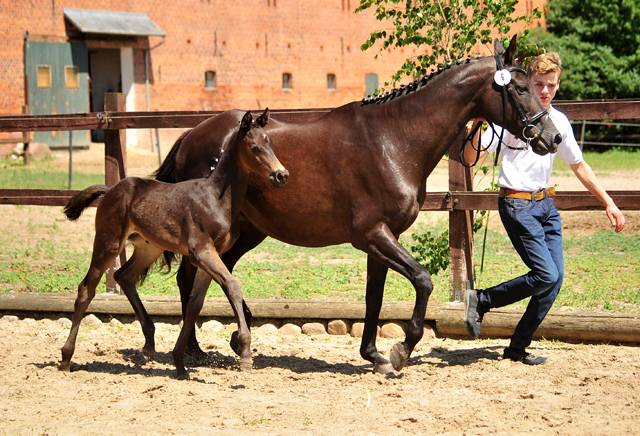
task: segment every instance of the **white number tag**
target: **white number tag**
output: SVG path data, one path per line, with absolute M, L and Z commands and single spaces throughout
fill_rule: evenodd
M 501 86 L 505 86 L 511 82 L 512 78 L 510 71 L 503 69 L 504 70 L 497 71 L 494 76 L 494 80 L 497 85 Z

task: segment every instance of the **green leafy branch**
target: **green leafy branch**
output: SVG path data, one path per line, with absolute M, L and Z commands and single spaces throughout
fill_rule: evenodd
M 426 75 L 428 68 L 440 63 L 445 64 L 469 55 L 477 44 L 487 45 L 492 43 L 493 35 L 498 34 L 503 40 L 515 23 L 524 22 L 529 26 L 532 21 L 541 17 L 541 12 L 537 7 L 529 14 L 514 16 L 518 0 L 389 0 L 361 0 L 360 5 L 354 12 L 358 13 L 371 8 L 375 8 L 375 17 L 381 21 L 390 21 L 392 26 L 391 30 L 382 30 L 371 32 L 369 39 L 360 47 L 364 52 L 381 42 L 376 58 L 388 49 L 414 46 L 421 49 L 422 53 L 406 60 L 402 66 L 392 77 L 393 86 L 402 80 L 403 76 L 416 77 Z M 529 31 L 524 31 L 520 45 L 525 46 Z

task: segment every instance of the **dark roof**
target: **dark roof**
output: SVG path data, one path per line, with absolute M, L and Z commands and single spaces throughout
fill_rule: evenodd
M 145 13 L 138 13 L 111 11 L 91 10 L 64 8 L 63 11 L 65 17 L 79 30 L 84 33 L 97 34 L 127 35 L 132 36 L 167 36 Z

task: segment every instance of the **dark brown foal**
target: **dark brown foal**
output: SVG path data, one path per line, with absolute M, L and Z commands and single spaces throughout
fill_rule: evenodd
M 96 233 L 91 264 L 88 272 L 79 286 L 70 334 L 62 350 L 61 370 L 69 370 L 80 322 L 90 302 L 95 295 L 95 289 L 105 271 L 123 249 L 128 239 L 135 247 L 131 257 L 114 276 L 132 305 L 141 324 L 146 340 L 143 352 L 147 360 L 154 355 L 154 326 L 137 293 L 136 283 L 141 273 L 152 264 L 167 250 L 187 256 L 198 271 L 188 300 L 185 320 L 173 352 L 178 379 L 187 379 L 188 374 L 184 367 L 184 355 L 187 342 L 203 304 L 211 277 L 221 286 L 233 308 L 238 325 L 238 352 L 242 369 L 250 369 L 252 365 L 250 345 L 251 335 L 242 308 L 243 299 L 239 283 L 231 274 L 219 257 L 234 244 L 238 234 L 237 229 L 232 225 L 239 212 L 247 190 L 249 175 L 253 172 L 269 177 L 274 186 L 278 187 L 287 182 L 288 173 L 273 153 L 270 140 L 263 127 L 268 123 L 268 109 L 254 122 L 250 112 L 246 112 L 219 163 L 209 177 L 173 184 L 133 177 L 124 179 L 110 188 L 103 185 L 92 186 L 74 196 L 65 208 L 65 215 L 73 221 L 97 198 L 103 196 L 96 213 Z

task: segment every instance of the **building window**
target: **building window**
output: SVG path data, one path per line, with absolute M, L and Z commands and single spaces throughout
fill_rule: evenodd
M 283 73 L 282 78 L 282 88 L 285 89 L 292 89 L 292 77 L 291 73 Z
M 332 90 L 336 90 L 336 75 L 334 74 L 327 74 L 327 89 Z
M 79 89 L 80 86 L 79 69 L 77 66 L 65 66 L 65 85 L 66 89 Z
M 51 74 L 51 66 L 47 65 L 37 65 L 37 84 L 38 88 L 51 88 L 51 81 L 52 83 Z
M 365 96 L 376 94 L 375 93 L 379 86 L 378 75 L 376 74 L 367 74 L 365 78 L 365 82 L 366 88 Z
M 206 71 L 205 74 L 205 89 L 215 89 L 216 87 L 216 75 L 215 71 Z

